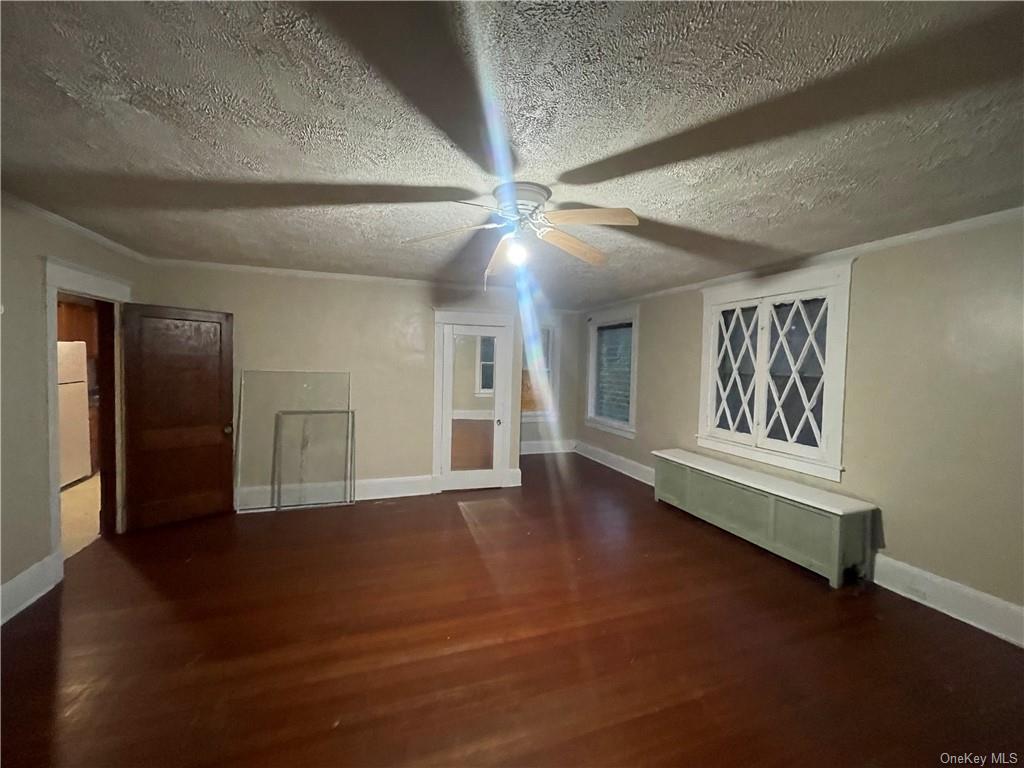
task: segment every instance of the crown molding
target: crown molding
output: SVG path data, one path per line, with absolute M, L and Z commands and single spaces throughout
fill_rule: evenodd
M 354 282 L 381 282 L 422 287 L 438 287 L 454 290 L 479 292 L 483 289 L 477 284 L 432 281 L 421 279 L 347 273 L 318 271 L 268 266 L 262 266 L 182 259 L 154 258 L 149 262 L 159 267 L 204 269 L 208 270 L 270 275 L 283 277 Z M 515 292 L 511 286 L 489 285 L 486 291 L 510 295 Z
M 433 281 L 422 279 L 296 269 L 279 267 L 238 264 L 196 260 L 155 257 L 135 250 L 55 213 L 35 205 L 5 191 L 2 195 L 3 205 L 44 220 L 49 223 L 84 237 L 112 251 L 136 261 L 159 267 L 203 269 L 321 280 L 336 280 L 354 282 L 377 282 L 424 287 L 439 287 L 454 290 L 479 292 L 480 287 L 475 284 Z M 487 289 L 503 295 L 513 294 L 515 289 L 509 286 L 493 285 Z
M 121 255 L 151 265 L 170 267 L 184 267 L 322 280 L 326 279 L 356 282 L 382 282 L 475 291 L 479 289 L 475 284 L 429 281 L 421 279 L 307 270 L 183 259 L 168 259 L 144 254 L 61 216 L 4 191 L 2 195 L 3 204 L 47 221 L 52 224 L 74 232 Z M 1024 206 L 1009 209 L 897 235 L 807 257 L 772 265 L 773 272 L 783 272 L 794 268 L 833 263 L 852 262 L 861 255 L 937 237 L 975 229 L 1003 221 L 1024 220 Z M 608 303 L 576 309 L 549 308 L 549 312 L 570 315 L 583 314 L 617 307 L 623 304 L 642 301 L 667 295 L 690 292 L 760 276 L 754 269 L 624 298 Z M 489 289 L 504 294 L 514 294 L 514 287 L 497 285 Z
M 144 254 L 48 210 L 41 208 L 5 191 L 1 193 L 3 205 L 41 219 L 56 226 L 75 233 L 110 250 L 134 260 L 149 264 L 156 263 L 160 260 L 151 256 Z
M 851 263 L 860 256 L 933 238 L 965 232 L 1002 222 L 1017 220 L 1024 224 L 1024 207 L 1017 207 L 932 227 L 892 236 L 807 257 L 802 257 L 770 266 L 773 274 L 804 267 L 831 264 Z M 706 280 L 651 292 L 577 311 L 587 313 L 613 308 L 626 303 L 637 302 L 668 295 L 698 291 L 711 287 L 756 278 L 764 275 L 756 270 L 748 270 Z

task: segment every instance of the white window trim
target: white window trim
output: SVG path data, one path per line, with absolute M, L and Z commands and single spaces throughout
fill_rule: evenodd
M 482 366 L 483 362 L 481 359 L 481 336 L 476 336 L 476 351 L 475 382 L 474 393 L 476 397 L 489 398 L 494 396 L 494 390 L 493 386 L 488 389 L 482 388 Z M 494 366 L 494 362 L 489 362 L 490 365 Z M 494 379 L 492 374 L 492 385 Z
M 699 429 L 696 437 L 698 446 L 735 455 L 802 473 L 835 481 L 841 479 L 844 397 L 851 262 L 811 267 L 762 278 L 751 278 L 703 290 L 703 335 Z M 763 408 L 766 371 L 762 364 L 757 368 L 754 406 L 758 421 L 752 428 L 751 435 L 734 437 L 714 427 L 714 377 L 712 372 L 717 335 L 717 313 L 729 305 L 784 298 L 808 291 L 827 296 L 829 310 L 826 343 L 825 383 L 822 422 L 822 445 L 818 450 L 800 446 L 791 452 L 758 445 L 756 437 L 764 417 Z M 760 311 L 759 316 L 758 344 L 761 349 L 758 356 L 762 360 L 768 341 L 767 313 Z
M 639 340 L 639 304 L 630 304 L 593 313 L 587 320 L 588 326 L 587 408 L 585 422 L 586 426 L 601 430 L 629 439 L 634 439 L 636 434 L 637 385 Z M 600 327 L 619 324 L 627 322 L 632 324 L 630 399 L 630 410 L 628 422 L 622 422 L 595 415 L 596 373 L 596 358 L 597 332 Z
M 549 354 L 551 359 L 545 361 L 549 372 L 549 383 L 552 397 L 551 410 L 523 411 L 521 415 L 522 422 L 531 423 L 557 421 L 559 390 L 559 348 L 560 342 L 558 326 L 548 323 L 540 323 L 538 327 L 541 331 L 548 330 L 550 335 L 550 343 Z M 526 358 L 524 353 L 524 366 L 523 370 L 527 370 Z

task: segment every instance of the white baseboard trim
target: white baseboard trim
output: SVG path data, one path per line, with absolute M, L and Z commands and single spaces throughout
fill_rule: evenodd
M 357 479 L 355 485 L 356 501 L 423 495 L 433 493 L 431 475 Z M 282 489 L 282 501 L 285 506 L 317 505 L 333 503 L 344 496 L 344 485 L 335 481 L 300 485 L 285 485 Z M 263 512 L 271 508 L 271 487 L 267 485 L 239 487 L 235 493 L 236 509 L 241 513 Z
M 477 470 L 466 470 L 432 476 L 432 493 L 441 493 L 446 491 L 477 490 L 507 487 L 519 487 L 522 483 L 520 468 L 511 468 L 507 469 Z
M 653 468 L 581 441 L 575 441 L 575 452 L 583 456 L 606 466 L 648 485 L 654 486 L 654 472 Z
M 875 558 L 873 582 L 891 591 L 932 608 L 1019 646 L 1024 647 L 1024 607 L 1004 600 L 879 553 Z
M 47 593 L 63 579 L 63 552 L 58 550 L 18 574 L 0 587 L 0 615 L 4 623 Z
M 412 496 L 427 495 L 433 492 L 432 484 L 433 480 L 431 475 L 414 476 L 356 479 L 356 500 L 369 500 Z
M 576 441 L 569 439 L 551 440 L 523 441 L 520 444 L 520 455 L 527 455 L 557 453 L 565 453 L 574 452 L 576 445 Z
M 491 420 L 495 418 L 494 410 L 482 409 L 480 410 L 453 410 L 452 415 L 453 420 Z

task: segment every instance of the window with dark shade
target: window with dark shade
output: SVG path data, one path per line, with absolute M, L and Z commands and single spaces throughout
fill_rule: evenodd
M 630 418 L 631 379 L 633 326 L 631 322 L 599 327 L 596 333 L 596 351 L 594 397 L 593 410 L 595 416 L 627 424 Z

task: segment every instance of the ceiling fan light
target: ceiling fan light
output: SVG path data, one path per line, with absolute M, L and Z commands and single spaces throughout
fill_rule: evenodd
M 512 240 L 509 244 L 507 250 L 507 258 L 510 263 L 515 266 L 520 266 L 525 263 L 528 258 L 529 253 L 525 246 L 518 240 Z

